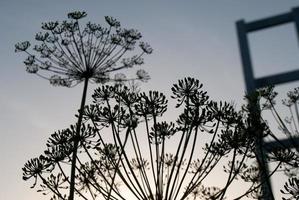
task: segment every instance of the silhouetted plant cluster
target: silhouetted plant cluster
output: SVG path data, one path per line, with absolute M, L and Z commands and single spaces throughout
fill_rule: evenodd
M 34 179 L 33 187 L 39 185 L 38 192 L 51 196 L 51 200 L 74 200 L 75 195 L 80 199 L 107 199 L 111 200 L 122 199 L 158 200 L 191 199 L 225 199 L 235 179 L 244 183 L 244 191 L 240 191 L 235 200 L 247 196 L 255 199 L 266 198 L 261 191 L 270 177 L 260 177 L 261 165 L 268 162 L 276 163 L 273 171 L 268 172 L 270 176 L 282 168 L 290 177 L 281 192 L 291 199 L 298 199 L 298 148 L 291 149 L 285 146 L 270 130 L 267 123 L 262 117 L 263 110 L 271 110 L 281 129 L 290 139 L 298 134 L 299 120 L 298 107 L 299 89 L 289 92 L 284 104 L 289 107 L 291 116 L 283 121 L 275 107 L 276 94 L 272 87 L 262 89 L 247 96 L 248 103 L 238 112 L 231 103 L 212 101 L 200 82 L 193 78 L 186 78 L 173 85 L 171 98 L 177 103 L 175 108 L 179 114 L 175 121 L 165 120 L 164 115 L 168 108 L 168 98 L 158 91 L 142 92 L 123 85 L 125 80 L 135 80 L 148 81 L 149 75 L 143 70 L 138 70 L 135 78 L 128 78 L 123 74 L 115 74 L 119 70 L 127 69 L 143 64 L 143 55 L 152 53 L 152 49 L 147 43 L 139 42 L 142 36 L 137 30 L 121 28 L 120 23 L 112 17 L 105 17 L 107 27 L 89 22 L 84 27 L 78 22 L 88 14 L 76 11 L 68 14 L 68 21 L 42 23 L 42 32 L 37 33 L 35 37 L 37 43 L 33 48 L 33 53 L 29 50 L 30 42 L 26 41 L 15 45 L 16 52 L 24 52 L 29 56 L 25 59 L 26 71 L 46 79 L 55 86 L 72 87 L 84 81 L 82 98 L 76 123 L 68 128 L 54 132 L 48 140 L 43 154 L 28 161 L 23 168 L 23 180 Z M 87 106 L 85 104 L 89 82 L 100 83 L 100 87 L 94 91 L 92 104 Z M 282 146 L 270 150 L 262 143 L 263 139 L 271 137 Z M 213 173 L 219 173 L 224 172 L 221 176 L 222 182 L 211 185 L 207 184 L 211 179 Z M 116 86 L 104 85 L 109 81 L 116 81 Z M 138 44 L 141 51 L 135 55 L 134 50 Z M 114 72 L 114 78 L 109 75 Z
M 272 114 L 278 125 L 279 130 L 283 133 L 285 137 L 289 139 L 291 147 L 284 144 L 271 132 L 272 137 L 276 140 L 279 145 L 274 150 L 270 152 L 270 160 L 272 155 L 276 160 L 281 161 L 281 168 L 284 173 L 289 177 L 289 180 L 285 183 L 284 188 L 280 191 L 287 196 L 289 198 L 282 198 L 285 200 L 290 199 L 299 199 L 299 181 L 298 177 L 299 163 L 299 148 L 298 139 L 299 133 L 298 129 L 299 125 L 299 112 L 298 108 L 299 92 L 299 87 L 295 88 L 287 93 L 287 98 L 282 101 L 282 104 L 286 106 L 289 112 L 289 116 L 284 118 L 277 109 L 277 107 L 275 99 L 278 93 L 274 91 L 274 87 L 272 86 L 259 91 L 260 95 L 264 100 L 262 107 L 265 111 L 269 110 Z
M 33 48 L 34 54 L 29 51 L 30 41 L 20 42 L 15 45 L 15 52 L 25 52 L 28 56 L 23 63 L 26 65 L 26 71 L 48 80 L 52 85 L 57 86 L 73 87 L 79 83 L 84 81 L 83 91 L 76 130 L 73 147 L 69 147 L 73 157 L 71 167 L 71 179 L 69 200 L 73 200 L 74 196 L 76 168 L 76 158 L 82 121 L 82 114 L 86 99 L 88 84 L 89 82 L 100 83 L 102 84 L 111 81 L 121 82 L 129 80 L 137 80 L 146 81 L 150 78 L 147 72 L 141 69 L 136 72 L 136 77 L 129 79 L 122 73 L 117 73 L 114 78 L 110 78 L 110 73 L 114 73 L 120 70 L 132 68 L 134 66 L 144 64 L 143 55 L 152 53 L 153 49 L 146 42 L 139 42 L 142 37 L 140 32 L 134 29 L 128 29 L 120 27 L 120 22 L 112 17 L 106 16 L 105 19 L 108 25 L 106 28 L 98 24 L 88 22 L 85 27 L 79 23 L 81 19 L 87 16 L 86 12 L 75 11 L 68 14 L 68 20 L 60 22 L 56 21 L 47 22 L 42 24 L 42 31 L 37 33 L 35 37 L 37 43 Z M 138 54 L 133 53 L 137 44 L 141 48 Z M 32 160 L 33 163 L 39 165 L 38 160 Z
M 237 199 L 247 196 L 257 199 L 261 197 L 260 190 L 262 183 L 259 178 L 259 170 L 256 158 L 256 142 L 257 134 L 261 134 L 263 138 L 272 134 L 265 122 L 261 121 L 257 124 L 256 114 L 248 111 L 251 105 L 244 106 L 242 111 L 237 112 L 233 106 L 226 102 L 216 102 L 210 99 L 197 79 L 186 78 L 173 85 L 171 98 L 177 102 L 176 107 L 181 113 L 174 122 L 166 121 L 162 118 L 168 107 L 168 101 L 165 95 L 157 91 L 151 91 L 147 93 L 133 91 L 123 85 L 103 85 L 94 91 L 92 104 L 84 107 L 83 116 L 83 123 L 80 129 L 80 134 L 76 134 L 77 125 L 73 125 L 69 128 L 53 133 L 47 142 L 47 149 L 41 156 L 28 161 L 23 169 L 25 181 L 30 178 L 35 179 L 33 187 L 40 181 L 40 192 L 52 195 L 52 199 L 67 199 L 67 194 L 70 184 L 70 177 L 66 174 L 73 158 L 74 141 L 78 141 L 78 152 L 76 159 L 75 195 L 83 199 L 150 199 L 154 200 L 187 199 L 225 199 L 228 191 L 234 180 L 246 182 L 247 187 Z M 289 165 L 293 160 L 293 156 L 286 151 L 275 151 L 266 158 L 278 163 L 271 175 L 284 163 Z M 207 187 L 206 182 L 213 173 L 219 171 L 219 167 L 223 166 L 224 171 L 222 175 L 224 182 Z M 261 98 L 260 93 L 256 93 L 249 98 Z

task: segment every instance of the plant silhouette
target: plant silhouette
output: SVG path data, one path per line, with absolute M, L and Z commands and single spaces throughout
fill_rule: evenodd
M 294 199 L 294 200 L 299 198 L 299 181 L 298 177 L 299 163 L 298 135 L 299 133 L 298 126 L 299 128 L 299 112 L 298 108 L 299 92 L 299 87 L 295 88 L 287 93 L 287 99 L 282 100 L 282 104 L 286 106 L 289 112 L 289 116 L 283 117 L 280 113 L 277 107 L 276 98 L 278 93 L 275 91 L 273 86 L 268 87 L 260 90 L 260 95 L 264 100 L 261 105 L 263 112 L 270 111 L 278 125 L 279 130 L 283 133 L 288 142 L 284 143 L 279 139 L 271 132 L 270 133 L 278 145 L 273 149 L 271 150 L 270 154 L 272 154 L 269 158 L 273 157 L 281 162 L 280 169 L 290 178 L 285 184 L 283 189 L 281 189 L 281 193 L 284 194 L 283 200 L 288 200 Z M 288 198 L 284 197 L 288 196 Z
M 119 21 L 111 17 L 106 16 L 107 28 L 98 24 L 88 22 L 84 27 L 80 23 L 82 18 L 86 17 L 86 12 L 75 11 L 68 14 L 68 19 L 61 22 L 55 21 L 47 22 L 42 24 L 42 31 L 35 34 L 35 39 L 37 43 L 33 48 L 33 54 L 29 49 L 31 42 L 27 41 L 15 44 L 15 52 L 24 52 L 29 56 L 25 59 L 26 71 L 29 73 L 35 74 L 45 79 L 49 80 L 52 85 L 59 86 L 72 87 L 83 82 L 83 92 L 81 101 L 76 129 L 73 133 L 76 137 L 73 138 L 73 147 L 69 149 L 72 153 L 72 159 L 70 181 L 70 190 L 69 199 L 74 200 L 74 195 L 76 171 L 77 151 L 82 123 L 82 113 L 86 99 L 88 84 L 89 82 L 102 84 L 111 81 L 121 82 L 127 80 L 137 80 L 146 81 L 150 78 L 146 71 L 142 70 L 138 70 L 135 78 L 128 79 L 124 74 L 114 73 L 120 70 L 131 68 L 134 66 L 143 64 L 143 55 L 152 53 L 152 49 L 146 42 L 139 42 L 142 36 L 140 32 L 134 29 L 130 29 L 122 28 Z M 136 46 L 140 46 L 140 51 L 134 55 Z M 39 161 L 35 160 L 35 165 L 40 165 Z M 115 74 L 114 78 L 110 77 L 111 72 Z M 124 57 L 128 55 L 132 55 L 129 57 Z
M 239 179 L 247 188 L 238 196 L 233 199 L 240 199 L 246 196 L 257 199 L 261 198 L 260 188 L 269 177 L 260 182 L 258 165 L 256 159 L 256 138 L 273 136 L 265 121 L 256 119 L 257 113 L 250 111 L 250 104 L 244 106 L 241 111 L 236 111 L 233 105 L 226 102 L 216 102 L 210 99 L 202 84 L 194 78 L 184 78 L 172 86 L 172 99 L 177 102 L 176 108 L 180 113 L 175 121 L 166 121 L 162 118 L 168 108 L 168 100 L 165 95 L 157 91 L 151 91 L 147 93 L 133 91 L 123 85 L 103 85 L 94 91 L 92 104 L 84 107 L 82 114 L 83 123 L 77 135 L 78 125 L 72 125 L 66 129 L 53 133 L 47 142 L 47 149 L 42 155 L 27 162 L 23 169 L 23 179 L 35 179 L 33 188 L 39 179 L 41 183 L 39 192 L 52 195 L 51 199 L 67 199 L 67 193 L 70 183 L 70 178 L 66 175 L 67 167 L 72 163 L 73 155 L 74 141 L 78 141 L 77 169 L 78 173 L 75 177 L 75 194 L 81 199 L 137 199 L 160 200 L 183 199 L 225 199 L 228 192 L 235 180 Z M 267 159 L 276 163 L 276 167 L 269 175 L 273 174 L 283 165 L 293 166 L 294 155 L 288 151 L 274 151 L 267 154 Z M 217 172 L 223 166 L 222 182 L 208 187 L 207 182 L 212 173 Z M 247 97 L 259 103 L 270 93 L 259 91 Z M 294 191 L 288 185 L 286 191 Z M 294 181 L 290 181 L 292 187 Z
M 288 99 L 283 102 L 289 108 L 291 116 L 284 121 L 275 108 L 276 94 L 272 87 L 261 89 L 247 96 L 249 103 L 238 112 L 230 103 L 212 101 L 198 80 L 189 77 L 178 81 L 172 88 L 172 99 L 177 102 L 176 108 L 180 113 L 175 121 L 165 121 L 163 117 L 168 108 L 168 100 L 165 95 L 157 91 L 151 91 L 147 94 L 120 84 L 112 86 L 103 85 L 110 81 L 121 83 L 128 80 L 148 81 L 149 75 L 143 70 L 137 70 L 136 77 L 128 78 L 117 71 L 143 64 L 143 55 L 152 53 L 152 48 L 146 43 L 140 41 L 142 36 L 137 30 L 121 28 L 120 23 L 112 17 L 105 17 L 107 27 L 89 22 L 83 27 L 80 21 L 88 15 L 84 12 L 75 11 L 68 14 L 68 20 L 43 23 L 41 32 L 37 33 L 35 37 L 37 44 L 32 47 L 33 53 L 29 50 L 31 45 L 29 41 L 21 42 L 15 45 L 15 52 L 25 52 L 28 56 L 25 60 L 26 71 L 48 80 L 54 86 L 74 87 L 83 81 L 83 92 L 76 124 L 52 134 L 46 143 L 47 148 L 43 154 L 28 161 L 23 168 L 23 180 L 34 179 L 34 188 L 40 180 L 39 192 L 51 195 L 51 199 L 74 200 L 76 195 L 81 199 L 107 199 L 111 200 L 122 199 L 158 200 L 187 199 L 225 199 L 234 181 L 238 179 L 248 186 L 236 199 L 240 199 L 246 196 L 256 199 L 264 198 L 261 192 L 263 185 L 268 182 L 269 177 L 259 177 L 259 163 L 272 161 L 276 164 L 269 176 L 283 169 L 289 178 L 281 192 L 290 199 L 298 199 L 299 187 L 297 174 L 298 166 L 298 150 L 287 147 L 274 135 L 260 113 L 268 110 L 272 112 L 281 130 L 287 137 L 292 138 L 298 134 L 299 120 L 298 102 L 299 96 L 298 88 L 288 93 Z M 274 139 L 281 145 L 274 150 L 261 152 L 266 158 L 262 161 L 257 159 L 257 144 L 266 137 Z M 219 172 L 219 166 L 224 168 L 223 183 L 207 186 L 206 182 L 214 171 Z M 103 86 L 96 89 L 92 97 L 94 101 L 91 105 L 85 105 L 89 83 L 98 83 Z M 136 55 L 136 46 L 140 46 L 140 50 Z

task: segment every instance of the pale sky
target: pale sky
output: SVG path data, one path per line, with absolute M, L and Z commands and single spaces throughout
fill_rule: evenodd
M 45 199 L 42 195 L 29 188 L 30 184 L 22 181 L 22 173 L 21 169 L 27 160 L 42 153 L 45 148 L 45 142 L 53 131 L 64 128 L 75 121 L 74 115 L 79 107 L 82 85 L 70 89 L 53 87 L 48 82 L 26 72 L 23 63 L 24 55 L 14 53 L 14 43 L 26 40 L 33 41 L 36 32 L 40 30 L 40 23 L 51 20 L 64 20 L 68 12 L 76 10 L 85 10 L 88 14 L 87 19 L 93 22 L 103 23 L 106 15 L 115 17 L 122 23 L 123 27 L 136 28 L 143 34 L 143 40 L 147 41 L 154 49 L 154 53 L 146 57 L 143 68 L 147 70 L 152 78 L 149 82 L 142 85 L 143 90 L 159 90 L 163 92 L 169 92 L 171 85 L 179 79 L 188 76 L 196 77 L 202 82 L 212 98 L 233 101 L 240 107 L 244 94 L 244 83 L 240 60 L 235 26 L 235 22 L 240 19 L 249 21 L 287 12 L 299 5 L 299 0 L 162 0 L 128 0 L 124 1 L 110 0 L 85 1 L 53 0 L 49 1 L 33 0 L 0 0 L 0 9 L 1 38 L 0 47 L 1 70 L 0 77 L 0 136 L 0 169 L 1 173 L 0 184 L 0 200 L 34 200 Z M 250 34 L 250 41 L 252 45 L 252 53 L 255 72 L 258 76 L 299 68 L 298 44 L 293 23 L 260 33 Z M 91 87 L 88 95 L 92 93 Z

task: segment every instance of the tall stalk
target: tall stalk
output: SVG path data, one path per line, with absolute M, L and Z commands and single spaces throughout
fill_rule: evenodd
M 72 158 L 71 169 L 70 185 L 69 196 L 69 200 L 74 200 L 75 183 L 76 167 L 77 153 L 79 141 L 81 125 L 82 123 L 83 113 L 86 100 L 87 91 L 88 85 L 88 78 L 85 78 L 84 83 L 82 96 L 81 100 L 81 104 L 80 106 L 78 119 L 76 128 L 76 132 L 74 138 L 74 142 Z

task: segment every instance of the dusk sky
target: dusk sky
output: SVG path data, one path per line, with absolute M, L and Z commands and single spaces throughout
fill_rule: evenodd
M 23 62 L 24 58 L 23 54 L 14 53 L 14 44 L 20 41 L 33 41 L 35 35 L 40 29 L 41 23 L 53 20 L 64 20 L 68 12 L 76 10 L 83 10 L 88 13 L 87 20 L 98 23 L 104 24 L 104 16 L 112 16 L 118 19 L 123 27 L 136 28 L 143 34 L 143 40 L 149 43 L 154 49 L 153 54 L 144 57 L 146 63 L 141 67 L 150 73 L 151 79 L 148 83 L 142 83 L 142 90 L 158 90 L 169 94 L 171 85 L 181 78 L 189 76 L 199 79 L 212 98 L 236 102 L 236 106 L 240 107 L 243 101 L 245 89 L 239 53 L 235 24 L 237 20 L 243 19 L 249 21 L 287 12 L 293 8 L 299 6 L 299 0 L 159 0 L 128 0 L 124 1 L 110 0 L 85 1 L 73 0 L 53 0 L 49 1 L 33 0 L 0 0 L 0 20 L 1 30 L 0 55 L 1 63 L 0 84 L 0 136 L 0 169 L 1 173 L 0 184 L 0 200 L 33 200 L 46 199 L 40 194 L 29 188 L 31 184 L 23 181 L 21 168 L 28 159 L 37 156 L 43 152 L 47 138 L 56 130 L 63 129 L 76 121 L 74 115 L 79 107 L 82 85 L 72 88 L 53 87 L 48 82 L 26 72 Z M 260 76 L 299 68 L 298 43 L 293 23 L 258 33 L 250 34 L 249 38 L 251 46 L 255 75 Z M 282 87 L 281 91 L 298 84 L 298 82 Z M 92 86 L 88 91 L 89 99 L 92 92 Z

